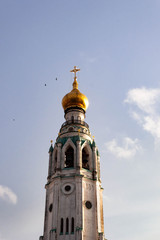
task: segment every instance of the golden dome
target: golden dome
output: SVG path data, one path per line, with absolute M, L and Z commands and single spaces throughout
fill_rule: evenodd
M 89 103 L 89 102 L 86 96 L 83 94 L 78 90 L 78 86 L 76 74 L 75 73 L 74 81 L 72 85 L 73 85 L 73 87 L 72 91 L 65 95 L 62 100 L 62 105 L 64 109 L 65 110 L 72 107 L 77 107 L 82 108 L 85 112 L 88 107 Z M 76 73 L 76 69 L 77 71 L 78 69 L 77 70 L 75 66 L 75 72 L 73 69 L 72 72 Z

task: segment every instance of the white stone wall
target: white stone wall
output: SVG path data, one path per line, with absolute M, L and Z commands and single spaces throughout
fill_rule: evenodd
M 72 177 L 57 178 L 52 182 L 47 190 L 47 206 L 46 211 L 48 212 L 46 221 L 47 221 L 45 234 L 44 236 L 44 240 L 81 240 L 79 239 L 88 240 L 98 240 L 98 232 L 102 232 L 101 219 L 101 202 L 100 183 L 84 177 L 80 176 L 76 176 Z M 61 218 L 65 219 L 64 220 L 63 235 L 60 234 L 60 226 Z M 72 216 L 74 219 L 74 234 L 71 234 L 71 222 Z M 69 220 L 69 234 L 66 234 L 66 218 L 70 219 Z M 65 185 L 70 185 L 72 189 L 70 193 L 65 192 Z M 85 205 L 86 201 L 90 201 L 92 205 L 92 209 L 88 209 Z M 49 208 L 50 204 L 53 204 L 52 212 L 49 212 Z M 56 229 L 56 233 L 50 231 Z
M 96 214 L 97 210 L 96 197 L 96 186 L 95 181 L 94 181 L 87 179 L 83 179 L 83 199 L 82 203 L 83 209 L 83 239 L 86 240 L 97 240 L 97 225 Z M 85 201 L 90 201 L 92 205 L 92 208 L 90 209 L 87 208 L 85 204 L 87 202 Z

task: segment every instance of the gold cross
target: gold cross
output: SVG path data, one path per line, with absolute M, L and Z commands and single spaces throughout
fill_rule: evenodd
M 73 72 L 74 74 L 74 78 L 76 78 L 76 72 L 80 71 L 80 69 L 77 69 L 75 65 L 74 68 L 74 69 L 69 72 Z

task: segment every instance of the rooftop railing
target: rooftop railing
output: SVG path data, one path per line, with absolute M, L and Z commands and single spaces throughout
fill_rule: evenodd
M 61 128 L 67 125 L 74 124 L 79 124 L 84 126 L 88 128 L 89 128 L 89 126 L 86 122 L 79 120 L 69 120 L 65 122 L 64 122 L 61 127 Z

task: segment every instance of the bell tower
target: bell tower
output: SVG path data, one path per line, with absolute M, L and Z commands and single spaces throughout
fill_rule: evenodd
M 86 110 L 89 104 L 87 97 L 78 90 L 78 86 L 76 72 L 80 70 L 75 67 L 70 71 L 74 73 L 73 90 L 65 95 L 62 100 L 62 104 L 64 111 L 65 122 L 61 126 L 59 133 L 54 145 L 52 142 L 49 150 L 49 163 L 47 183 L 45 186 L 46 190 L 45 216 L 44 223 L 44 234 L 38 239 L 43 240 L 104 240 L 103 204 L 102 194 L 103 190 L 100 177 L 100 156 L 95 141 L 92 139 L 88 124 L 84 121 Z

